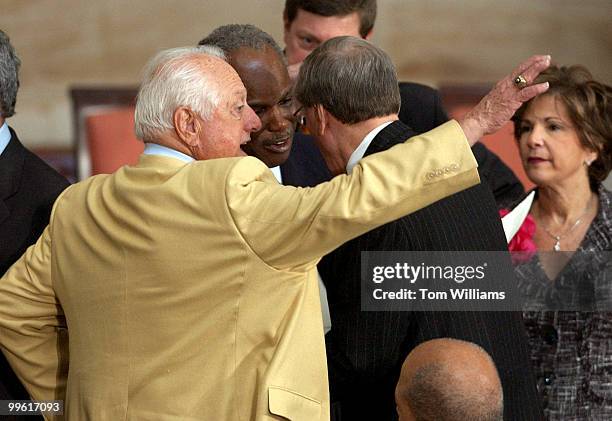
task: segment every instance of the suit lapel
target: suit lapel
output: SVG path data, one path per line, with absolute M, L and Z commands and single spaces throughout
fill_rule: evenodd
M 6 202 L 9 198 L 17 192 L 22 175 L 25 156 L 25 150 L 19 141 L 14 131 L 10 128 L 11 134 L 11 139 L 6 148 L 0 156 L 0 224 L 9 216 L 10 212 Z

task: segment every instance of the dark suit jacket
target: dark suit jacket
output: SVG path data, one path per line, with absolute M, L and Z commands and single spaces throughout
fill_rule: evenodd
M 449 120 L 448 116 L 443 108 L 439 94 L 435 89 L 415 83 L 401 82 L 399 86 L 401 99 L 401 106 L 398 118 L 417 133 L 422 133 L 440 125 Z M 503 207 L 515 202 L 524 194 L 524 188 L 510 168 L 505 165 L 501 159 L 482 144 L 478 142 L 472 149 L 479 166 L 478 170 L 483 183 L 489 186 L 499 207 Z
M 11 139 L 0 158 L 0 276 L 24 253 L 27 248 L 37 240 L 48 223 L 52 206 L 56 198 L 69 184 L 64 178 L 40 159 L 25 148 L 19 141 L 14 131 L 11 128 Z M 3 355 L 0 354 L 0 400 L 7 399 L 29 399 L 28 395 L 14 375 Z
M 294 134 L 292 150 L 286 162 L 280 166 L 283 184 L 300 187 L 312 187 L 323 182 L 330 180 L 332 177 L 318 148 L 315 144 L 313 137 L 298 132 Z
M 319 265 L 319 271 L 327 288 L 333 329 L 326 336 L 332 402 L 340 402 L 342 421 L 361 419 L 383 421 L 396 419 L 394 396 L 394 390 L 403 361 L 412 348 L 426 340 L 439 337 L 452 337 L 476 342 L 490 353 L 498 368 L 505 394 L 505 420 L 540 420 L 541 416 L 534 378 L 530 370 L 526 340 L 520 312 L 361 312 L 361 251 L 422 250 L 445 251 L 461 250 L 476 251 L 508 250 L 492 194 L 483 183 L 442 200 L 418 212 L 386 225 L 348 242 L 324 258 Z M 366 155 L 386 149 L 416 134 L 399 120 L 388 126 L 379 133 L 368 148 Z

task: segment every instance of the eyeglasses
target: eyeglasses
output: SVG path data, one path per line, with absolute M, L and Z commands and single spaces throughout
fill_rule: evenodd
M 297 121 L 298 127 L 306 125 L 305 124 L 305 113 L 304 115 L 305 108 L 303 105 L 299 105 L 299 106 L 293 114 L 293 118 Z

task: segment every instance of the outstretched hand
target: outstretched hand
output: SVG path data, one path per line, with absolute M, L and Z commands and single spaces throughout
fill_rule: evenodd
M 522 104 L 532 98 L 545 92 L 548 88 L 548 82 L 531 85 L 537 76 L 550 65 L 550 55 L 535 55 L 519 65 L 511 74 L 500 80 L 490 92 L 459 122 L 470 144 L 474 144 L 484 135 L 493 133 L 501 128 L 514 114 Z M 526 82 L 526 86 L 522 88 L 514 82 L 518 76 L 522 76 Z

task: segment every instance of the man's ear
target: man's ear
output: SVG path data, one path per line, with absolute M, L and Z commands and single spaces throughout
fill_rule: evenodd
M 373 35 L 373 27 L 366 35 L 366 36 L 362 38 L 366 40 L 368 40 L 369 41 Z
M 327 110 L 320 104 L 314 106 L 315 116 L 315 128 L 314 126 L 315 131 L 314 136 L 323 136 L 327 127 L 329 119 L 329 114 Z
M 285 36 L 289 29 L 291 24 L 288 19 L 287 11 L 288 10 L 284 9 L 283 14 L 283 25 Z
M 176 134 L 183 144 L 190 146 L 198 145 L 198 136 L 201 129 L 200 122 L 197 118 L 196 114 L 188 107 L 178 107 L 173 114 L 173 122 Z

